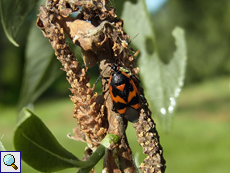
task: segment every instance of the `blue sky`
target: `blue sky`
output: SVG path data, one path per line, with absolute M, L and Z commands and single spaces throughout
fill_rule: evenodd
M 168 0 L 146 0 L 147 7 L 150 12 L 155 12 L 160 8 L 164 5 L 163 4 Z

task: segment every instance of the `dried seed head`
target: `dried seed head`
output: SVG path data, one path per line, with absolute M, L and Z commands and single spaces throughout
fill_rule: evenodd
M 76 131 L 76 139 L 87 142 L 87 143 L 93 150 L 99 144 L 106 134 L 107 128 L 106 118 L 104 116 L 104 109 L 102 109 L 102 104 L 97 104 L 97 99 L 98 95 L 93 93 L 94 88 L 90 88 L 89 82 L 89 78 L 86 74 L 86 70 L 81 68 L 75 57 L 73 53 L 65 42 L 65 37 L 64 32 L 59 23 L 53 21 L 60 21 L 60 16 L 55 19 L 48 7 L 40 7 L 40 11 L 39 18 L 37 21 L 37 25 L 43 30 L 43 34 L 50 39 L 51 44 L 54 50 L 58 60 L 62 63 L 64 72 L 66 70 L 67 79 L 71 86 L 70 90 L 72 93 L 71 99 L 74 103 L 75 107 L 73 117 L 77 119 L 80 128 Z M 97 129 L 101 129 L 99 133 Z M 79 130 L 81 135 L 79 136 Z
M 133 53 L 133 49 L 129 47 L 127 40 L 130 37 L 123 32 L 123 20 L 117 18 L 113 8 L 107 8 L 106 6 L 109 0 L 74 1 L 54 0 L 47 0 L 46 7 L 41 6 L 37 22 L 37 26 L 42 30 L 45 37 L 49 38 L 52 47 L 55 51 L 56 58 L 62 63 L 63 69 L 67 75 L 67 79 L 71 86 L 70 90 L 72 94 L 70 97 L 74 104 L 74 113 L 73 117 L 78 120 L 78 125 L 74 130 L 75 136 L 70 138 L 86 142 L 91 149 L 95 150 L 97 146 L 107 133 L 113 133 L 118 135 L 123 138 L 117 148 L 122 153 L 122 157 L 125 156 L 125 162 L 129 161 L 129 166 L 125 165 L 122 172 L 132 166 L 131 170 L 135 170 L 132 161 L 132 155 L 131 151 L 126 143 L 125 128 L 125 123 L 120 115 L 114 116 L 111 110 L 112 101 L 108 97 L 108 92 L 105 91 L 108 86 L 104 80 L 103 85 L 103 89 L 106 102 L 94 92 L 94 85 L 91 89 L 89 82 L 90 78 L 86 74 L 86 69 L 82 68 L 76 60 L 74 54 L 65 42 L 65 34 L 69 36 L 73 42 L 82 48 L 82 53 L 86 67 L 90 67 L 100 60 L 100 67 L 105 60 L 106 64 L 116 62 L 118 65 L 127 67 L 133 75 L 139 74 L 139 69 L 135 67 L 134 57 L 139 53 Z M 159 137 L 155 128 L 155 124 L 151 118 L 151 113 L 148 109 L 148 104 L 145 99 L 141 98 L 142 108 L 139 120 L 134 126 L 138 137 L 138 141 L 143 148 L 143 152 L 147 154 L 147 158 L 143 162 L 140 167 L 144 172 L 163 172 L 165 162 L 162 155 L 162 149 L 159 143 Z M 139 79 L 133 79 L 138 88 L 142 96 L 144 91 L 139 85 Z M 68 16 L 73 12 L 79 12 L 78 16 L 74 20 Z M 123 165 L 122 158 L 118 161 Z

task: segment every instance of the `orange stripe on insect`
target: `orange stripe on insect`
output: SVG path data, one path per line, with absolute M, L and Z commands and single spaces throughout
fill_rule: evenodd
M 131 84 L 133 88 L 133 91 L 130 91 L 128 97 L 128 102 L 130 102 L 131 101 L 133 97 L 137 96 L 138 92 L 138 91 L 132 79 L 129 80 L 129 81 Z
M 121 103 L 126 104 L 128 103 L 124 101 L 124 99 L 119 96 L 114 97 L 114 96 L 110 94 L 113 101 L 117 103 Z
M 134 89 L 133 91 L 130 91 L 128 97 L 128 102 L 130 102 L 133 98 L 134 97 L 138 96 L 137 95 L 137 93 Z
M 124 91 L 125 85 L 126 84 L 123 84 L 115 87 L 121 91 Z
M 118 113 L 120 114 L 124 114 L 125 113 L 127 108 L 125 106 L 125 108 L 117 110 Z
M 140 102 L 134 105 L 131 105 L 131 107 L 133 107 L 135 109 L 139 109 L 141 105 Z

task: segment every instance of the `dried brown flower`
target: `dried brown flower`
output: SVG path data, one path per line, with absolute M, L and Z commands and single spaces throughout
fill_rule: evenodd
M 95 150 L 107 133 L 112 133 L 118 135 L 121 139 L 117 145 L 111 147 L 106 154 L 104 162 L 104 172 L 137 172 L 135 165 L 132 158 L 132 153 L 127 140 L 125 132 L 127 125 L 127 121 L 119 114 L 112 111 L 112 101 L 108 91 L 108 77 L 111 73 L 108 69 L 103 75 L 102 81 L 103 91 L 103 96 L 98 96 L 94 91 L 94 85 L 91 89 L 89 82 L 90 78 L 86 74 L 87 68 L 82 68 L 76 60 L 74 54 L 65 42 L 65 33 L 76 44 L 81 47 L 84 62 L 86 67 L 91 67 L 98 62 L 102 71 L 110 64 L 115 63 L 121 66 L 128 68 L 134 77 L 134 81 L 138 88 L 142 97 L 141 101 L 142 105 L 140 112 L 139 122 L 134 124 L 138 137 L 138 141 L 143 148 L 143 152 L 148 156 L 139 168 L 145 172 L 164 172 L 165 166 L 165 162 L 162 154 L 163 152 L 159 142 L 159 138 L 146 101 L 143 94 L 143 90 L 139 85 L 139 81 L 137 75 L 139 72 L 139 68 L 135 66 L 134 56 L 139 52 L 135 53 L 126 40 L 130 37 L 123 32 L 123 20 L 117 18 L 114 8 L 106 6 L 109 0 L 47 0 L 46 6 L 41 6 L 37 21 L 37 25 L 43 32 L 44 36 L 48 38 L 54 50 L 58 60 L 62 63 L 63 69 L 66 73 L 68 82 L 70 83 L 72 95 L 70 96 L 75 108 L 73 117 L 77 119 L 78 125 L 74 130 L 75 136 L 70 137 L 77 140 L 86 142 L 91 150 Z M 71 17 L 71 13 L 79 13 L 75 19 Z

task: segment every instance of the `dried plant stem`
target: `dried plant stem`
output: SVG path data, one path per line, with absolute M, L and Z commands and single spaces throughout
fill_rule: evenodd
M 121 115 L 112 111 L 112 107 L 113 103 L 109 94 L 108 78 L 111 73 L 108 68 L 102 76 L 103 96 L 98 96 L 94 91 L 94 85 L 91 89 L 89 82 L 90 78 L 86 74 L 87 68 L 82 68 L 76 60 L 74 54 L 65 42 L 65 34 L 72 39 L 74 43 L 81 47 L 84 60 L 86 67 L 90 67 L 94 65 L 98 62 L 102 71 L 109 65 L 116 63 L 129 69 L 133 76 L 138 75 L 138 70 L 135 66 L 133 51 L 129 46 L 126 40 L 130 37 L 123 32 L 123 21 L 117 18 L 113 8 L 107 8 L 106 4 L 110 1 L 106 0 L 95 0 L 89 1 L 85 0 L 47 0 L 46 6 L 41 6 L 37 21 L 37 25 L 43 32 L 44 36 L 48 38 L 54 50 L 58 60 L 62 63 L 63 69 L 66 73 L 67 79 L 71 86 L 72 97 L 70 96 L 75 108 L 73 117 L 77 119 L 78 124 L 74 131 L 75 135 L 71 138 L 81 141 L 86 142 L 91 150 L 95 151 L 98 146 L 107 133 L 111 133 L 119 136 L 121 140 L 117 145 L 112 145 L 106 153 L 103 169 L 104 173 L 117 172 L 131 173 L 138 172 L 132 157 L 132 152 L 129 146 L 126 135 L 127 120 Z M 163 157 L 163 151 L 159 141 L 159 137 L 154 122 L 151 118 L 151 112 L 148 108 L 148 104 L 145 99 L 141 99 L 142 106 L 140 110 L 140 117 L 138 122 L 133 125 L 137 133 L 138 141 L 147 157 L 139 168 L 144 172 L 163 173 L 165 170 L 165 161 Z M 140 94 L 144 98 L 143 90 L 139 85 L 140 81 L 134 80 Z M 73 19 L 68 16 L 73 12 L 80 12 L 76 19 Z

